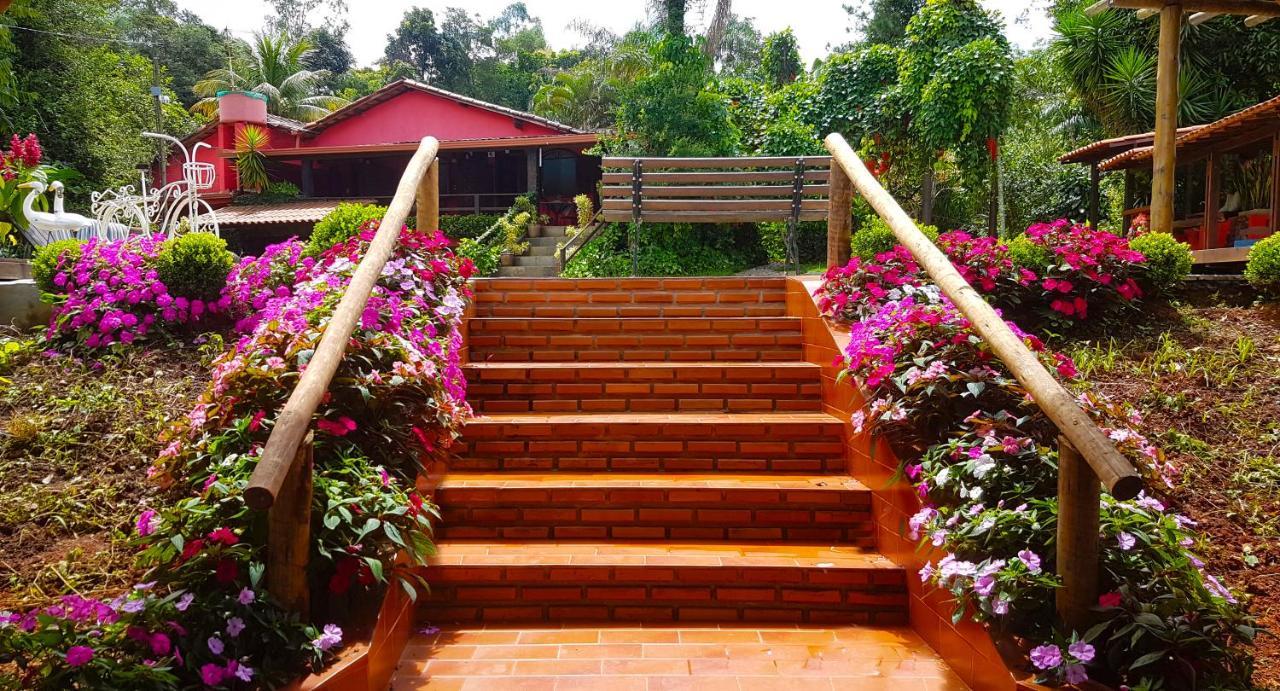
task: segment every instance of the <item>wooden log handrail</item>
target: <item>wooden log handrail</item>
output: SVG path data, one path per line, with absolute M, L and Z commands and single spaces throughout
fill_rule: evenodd
M 890 228 L 898 240 L 986 342 L 1060 432 L 1059 451 L 1059 509 L 1056 546 L 1058 570 L 1064 585 L 1056 593 L 1056 610 L 1067 625 L 1077 630 L 1087 625 L 1097 598 L 1098 569 L 1099 481 L 1119 500 L 1132 499 L 1142 490 L 1143 481 L 1135 468 L 1083 409 L 983 297 L 967 283 L 948 257 L 926 236 L 880 183 L 839 133 L 828 134 L 824 143 L 833 156 L 831 175 L 832 192 L 830 219 L 847 217 L 852 196 L 841 191 L 845 176 Z M 841 255 L 847 260 L 848 228 L 829 225 L 828 265 L 839 266 Z
M 1116 448 L 1107 436 L 1080 407 L 1073 396 L 1050 374 L 1037 357 L 996 312 L 994 308 L 968 284 L 944 253 L 925 236 L 892 196 L 879 183 L 840 134 L 834 133 L 825 138 L 826 145 L 833 155 L 833 166 L 838 164 L 849 177 L 857 191 L 876 211 L 891 229 L 899 242 L 910 251 L 917 262 L 970 322 L 975 330 L 991 347 L 996 356 L 1003 362 L 1062 433 L 1079 451 L 1112 494 L 1122 499 L 1134 498 L 1142 486 L 1142 480 L 1134 467 Z
M 268 509 L 274 504 L 296 459 L 299 446 L 308 432 L 315 412 L 344 356 L 346 348 L 379 276 L 393 252 L 411 208 L 417 203 L 417 226 L 423 230 L 439 227 L 438 159 L 439 142 L 433 137 L 424 137 L 408 164 L 376 234 L 325 328 L 315 352 L 276 421 L 245 491 L 245 502 L 254 509 Z

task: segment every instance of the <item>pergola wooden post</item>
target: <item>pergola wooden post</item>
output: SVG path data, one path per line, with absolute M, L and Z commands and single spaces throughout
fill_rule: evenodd
M 1172 231 L 1176 133 L 1179 101 L 1179 69 L 1180 35 L 1183 12 L 1192 13 L 1192 24 L 1199 24 L 1217 15 L 1245 16 L 1245 27 L 1253 27 L 1280 15 L 1280 1 L 1272 0 L 1098 0 L 1085 11 L 1091 15 L 1110 9 L 1133 9 L 1139 11 L 1139 18 L 1160 15 L 1155 131 L 1153 145 L 1153 170 L 1150 215 L 1150 227 L 1152 231 L 1168 233 Z M 1272 207 L 1280 206 L 1273 201 Z
M 1179 100 L 1179 72 L 1180 32 L 1183 8 L 1180 2 L 1164 6 L 1160 11 L 1159 48 L 1157 71 L 1156 117 L 1153 150 L 1154 165 L 1153 169 L 1150 219 L 1151 231 L 1166 233 L 1172 232 L 1175 171 L 1175 146 Z

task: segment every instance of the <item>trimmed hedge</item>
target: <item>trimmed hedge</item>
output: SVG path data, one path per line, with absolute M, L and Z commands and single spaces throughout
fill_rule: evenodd
M 1167 293 L 1183 281 L 1190 272 L 1192 265 L 1192 257 L 1190 247 L 1166 233 L 1146 233 L 1130 240 L 1130 248 L 1143 254 L 1146 259 L 1142 266 L 1141 276 L 1146 288 L 1153 293 Z

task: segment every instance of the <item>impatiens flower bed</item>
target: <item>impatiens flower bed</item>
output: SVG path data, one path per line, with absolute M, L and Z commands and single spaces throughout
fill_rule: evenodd
M 1027 244 L 1039 258 L 1034 267 L 1019 265 L 1009 244 L 992 237 L 976 236 L 958 229 L 940 235 L 936 243 L 966 280 L 989 299 L 1019 317 L 1034 318 L 1048 317 L 1068 324 L 1085 320 L 1094 312 L 1133 303 L 1144 294 L 1137 279 L 1143 272 L 1144 256 L 1128 247 L 1128 240 L 1087 226 L 1061 221 L 1032 225 L 1018 241 Z M 906 249 L 899 245 L 869 261 L 854 257 L 846 266 L 829 269 L 817 295 L 821 312 L 829 318 L 856 321 L 858 312 L 881 303 L 903 285 L 921 281 L 921 270 Z
M 140 511 L 133 526 L 146 581 L 121 597 L 106 602 L 71 598 L 52 608 L 0 615 L 0 660 L 12 661 L 13 677 L 0 670 L 0 683 L 27 688 L 253 688 L 285 683 L 342 645 L 344 633 L 338 622 L 316 627 L 281 607 L 263 587 L 267 513 L 248 509 L 242 496 L 277 414 L 302 373 L 376 229 L 376 222 L 314 259 L 304 259 L 296 240 L 269 248 L 260 259 L 246 259 L 234 270 L 217 308 L 235 317 L 239 338 L 213 363 L 211 383 L 187 418 L 175 425 L 150 473 L 167 488 L 166 501 Z M 471 262 L 454 257 L 443 234 L 403 230 L 394 256 L 384 269 L 315 421 L 310 569 L 333 596 L 315 595 L 312 614 L 330 619 L 324 604 L 339 595 L 384 584 L 417 594 L 423 585 L 413 569 L 431 552 L 430 520 L 437 510 L 413 488 L 421 464 L 445 452 L 469 411 L 459 359 L 461 318 L 470 295 L 465 285 Z M 121 284 L 114 288 L 111 271 L 96 274 L 112 301 L 136 307 L 121 269 Z M 145 237 L 118 251 L 145 257 L 153 239 Z M 86 305 L 78 310 L 92 310 L 100 323 L 103 309 Z M 146 263 L 125 257 L 122 268 Z M 65 343 L 88 344 L 79 337 Z
M 920 570 L 921 581 L 949 591 L 957 603 L 955 617 L 970 617 L 987 625 L 995 635 L 1021 644 L 1027 666 L 1045 683 L 1079 683 L 1089 678 L 1134 688 L 1243 688 L 1250 678 L 1253 624 L 1234 597 L 1197 559 L 1193 523 L 1147 492 L 1130 502 L 1104 495 L 1100 506 L 1102 587 L 1095 626 L 1083 631 L 1062 630 L 1055 622 L 1057 487 L 1057 430 L 941 291 L 922 277 L 902 247 L 871 262 L 856 262 L 832 272 L 817 295 L 823 313 L 849 324 L 850 340 L 842 360 L 846 375 L 856 381 L 872 402 L 854 417 L 854 427 L 874 426 L 903 460 L 901 473 L 918 492 L 923 508 L 908 522 L 911 535 L 938 554 Z M 1147 474 L 1151 489 L 1173 484 L 1177 473 L 1158 448 L 1130 428 L 1131 413 L 1094 395 L 1081 395 L 1080 401 L 1125 455 Z M 984 290 L 1033 285 L 1042 278 L 1022 275 L 1002 257 L 997 243 L 950 234 L 954 242 L 938 241 Z M 1046 367 L 1068 381 L 1076 376 L 1074 363 L 1008 322 Z M 1063 251 L 1063 263 L 1080 261 L 1082 280 L 1098 283 L 1075 248 Z M 1124 250 L 1107 240 L 1101 255 L 1128 262 Z M 1097 270 L 1096 277 L 1123 275 L 1113 267 Z M 1079 238 L 1070 228 L 1053 231 Z
M 166 237 L 162 234 L 136 235 L 123 240 L 107 241 L 92 239 L 83 245 L 79 254 L 64 254 L 59 259 L 51 282 L 60 290 L 60 302 L 54 305 L 52 317 L 45 338 L 71 341 L 89 348 L 103 347 L 118 343 L 129 344 L 144 339 L 155 329 L 164 325 L 174 326 L 198 322 L 226 309 L 231 298 L 209 301 L 171 295 L 157 274 L 156 265 Z

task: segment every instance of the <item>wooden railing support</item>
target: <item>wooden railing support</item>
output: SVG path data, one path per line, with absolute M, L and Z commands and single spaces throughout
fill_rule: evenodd
M 1058 574 L 1062 580 L 1062 586 L 1056 590 L 1056 606 L 1059 616 L 1070 630 L 1083 631 L 1092 624 L 1092 608 L 1097 605 L 1099 593 L 1099 567 L 1100 485 L 1098 477 L 1088 463 L 1065 437 L 1059 437 L 1058 494 L 1059 503 L 1056 544 L 1056 561 Z
M 288 610 L 307 616 L 310 607 L 307 569 L 310 545 L 313 455 L 313 434 L 308 434 L 299 447 L 280 491 L 268 513 L 266 581 L 267 591 Z
M 850 259 L 851 247 L 853 183 L 837 160 L 833 158 L 830 168 L 829 185 L 829 201 L 827 245 L 827 268 L 846 265 Z
M 419 209 L 419 222 L 427 231 L 438 226 L 437 182 L 423 183 L 436 159 L 440 143 L 433 137 L 425 137 L 409 162 L 375 236 L 359 264 L 333 313 L 305 370 L 278 417 L 245 491 L 245 502 L 249 507 L 261 510 L 270 508 L 279 496 L 294 463 L 299 445 L 308 432 L 315 412 L 344 356 L 345 350 L 383 268 L 395 250 L 404 223 L 419 193 L 426 195 Z
M 439 159 L 434 159 L 421 179 L 416 192 L 416 228 L 421 231 L 435 230 L 440 228 L 439 217 Z

